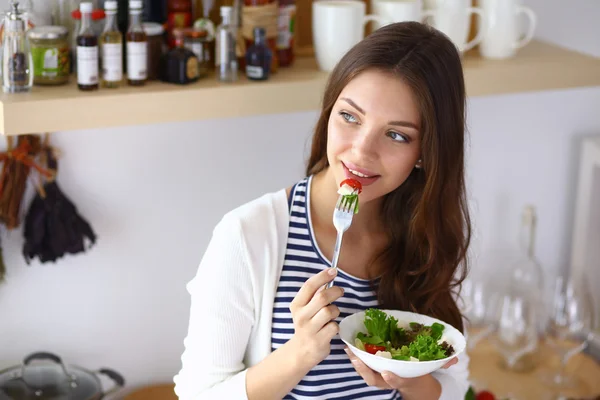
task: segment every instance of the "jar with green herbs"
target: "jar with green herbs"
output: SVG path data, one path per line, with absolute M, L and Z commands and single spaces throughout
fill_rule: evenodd
M 60 26 L 39 26 L 31 29 L 28 33 L 33 61 L 34 79 L 34 84 L 39 85 L 60 85 L 68 82 L 70 73 L 70 51 L 68 39 L 68 28 Z

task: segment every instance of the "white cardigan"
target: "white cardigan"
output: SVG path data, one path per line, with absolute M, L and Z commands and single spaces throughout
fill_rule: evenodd
M 197 274 L 186 286 L 191 296 L 189 330 L 184 342 L 185 349 L 182 355 L 182 368 L 174 378 L 176 393 L 180 400 L 246 400 L 246 370 L 268 356 L 271 351 L 271 332 L 273 305 L 280 273 L 282 268 L 287 240 L 289 216 L 286 192 L 282 189 L 275 193 L 266 194 L 226 214 L 214 229 L 211 240 L 199 266 Z M 442 384 L 442 400 L 463 400 L 468 387 L 468 357 L 466 353 L 462 353 L 457 364 L 446 370 L 438 370 L 432 375 Z

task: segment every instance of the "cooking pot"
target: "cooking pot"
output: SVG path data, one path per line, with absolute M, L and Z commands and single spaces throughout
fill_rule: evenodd
M 65 366 L 60 357 L 48 352 L 37 352 L 25 357 L 21 365 L 13 367 L 0 371 L 0 400 L 100 400 L 122 388 L 126 382 L 119 373 L 109 369 L 102 369 L 92 372 L 80 367 L 71 365 Z M 98 374 L 104 374 L 116 383 L 110 391 L 104 392 Z

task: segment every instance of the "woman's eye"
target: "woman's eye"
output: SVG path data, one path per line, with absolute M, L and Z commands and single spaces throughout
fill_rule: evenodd
M 346 122 L 351 123 L 356 123 L 357 121 L 355 117 L 348 113 L 343 111 L 339 112 L 339 113 Z
M 408 139 L 403 135 L 399 133 L 393 131 L 389 131 L 388 134 L 388 136 L 392 138 L 394 141 L 403 142 L 408 142 Z

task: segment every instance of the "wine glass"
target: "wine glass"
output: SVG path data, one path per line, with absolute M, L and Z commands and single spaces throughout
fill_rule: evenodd
M 469 350 L 473 350 L 479 342 L 490 335 L 493 331 L 494 327 L 490 320 L 490 310 L 492 307 L 494 298 L 485 281 L 481 279 L 470 277 L 463 281 L 462 292 L 462 303 L 461 311 L 467 320 L 466 324 L 468 331 L 468 337 L 467 346 Z
M 513 372 L 527 372 L 534 368 L 534 355 L 538 347 L 538 330 L 536 312 L 538 305 L 535 297 L 525 291 L 512 287 L 507 290 L 499 299 L 496 309 L 496 318 L 493 335 L 490 336 L 490 341 L 502 356 L 500 367 Z M 509 392 L 499 397 L 503 398 L 507 397 L 513 399 L 518 398 L 518 386 L 513 385 L 506 388 Z
M 557 353 L 560 359 L 560 367 L 556 373 L 541 376 L 545 383 L 560 389 L 570 389 L 578 386 L 580 382 L 575 377 L 566 372 L 566 366 L 570 358 L 585 349 L 589 338 L 593 332 L 594 324 L 594 318 L 593 301 L 588 287 L 584 278 L 576 279 L 558 275 L 555 282 L 553 294 L 553 300 L 549 312 L 549 318 L 546 335 L 546 344 Z
M 524 356 L 532 354 L 537 350 L 538 344 L 538 337 L 536 312 L 537 308 L 536 300 L 525 292 L 511 289 L 503 295 L 499 302 L 497 309 L 497 318 L 492 342 L 500 353 L 503 358 L 503 367 L 513 371 L 522 372 L 531 369 L 531 365 L 526 360 Z

